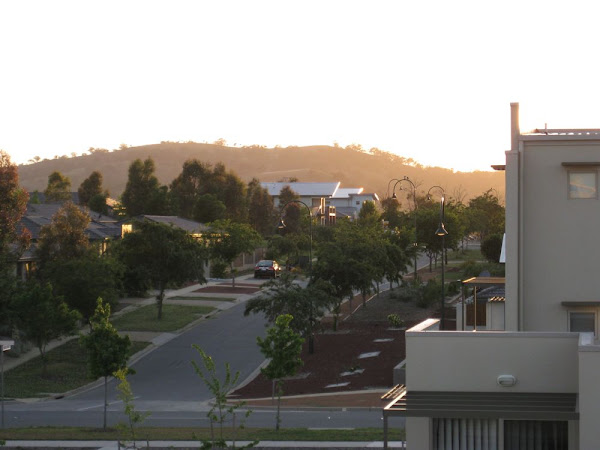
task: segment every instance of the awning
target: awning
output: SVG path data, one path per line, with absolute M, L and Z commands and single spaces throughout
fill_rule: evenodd
M 454 418 L 489 418 L 547 420 L 579 420 L 579 414 L 576 410 L 577 393 L 527 393 L 505 392 L 463 392 L 421 391 L 406 391 L 397 397 L 384 408 L 384 416 L 419 417 Z

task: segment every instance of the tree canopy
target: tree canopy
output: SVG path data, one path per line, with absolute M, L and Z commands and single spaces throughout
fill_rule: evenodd
M 121 241 L 116 250 L 118 259 L 125 265 L 126 276 L 134 273 L 133 277 L 147 282 L 157 290 L 158 319 L 162 319 L 162 307 L 165 290 L 169 284 L 179 284 L 192 280 L 205 281 L 203 274 L 203 266 L 206 259 L 205 247 L 184 230 L 164 224 L 147 221 L 139 221 L 134 223 L 134 231 L 126 234 Z
M 56 170 L 49 175 L 47 187 L 44 192 L 45 198 L 47 203 L 60 202 L 71 199 L 71 180 Z

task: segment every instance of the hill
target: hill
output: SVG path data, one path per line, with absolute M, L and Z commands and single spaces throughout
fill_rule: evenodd
M 406 158 L 375 149 L 367 152 L 355 147 L 310 146 L 306 147 L 266 148 L 256 146 L 238 148 L 212 144 L 164 142 L 157 144 L 133 147 L 112 151 L 99 151 L 69 158 L 65 157 L 19 166 L 20 184 L 30 191 L 43 191 L 47 184 L 48 175 L 54 171 L 59 171 L 71 179 L 73 191 L 95 170 L 101 171 L 104 179 L 104 185 L 115 199 L 121 195 L 126 185 L 129 165 L 137 158 L 144 159 L 151 157 L 156 163 L 156 175 L 162 184 L 169 184 L 180 172 L 185 160 L 193 158 L 212 164 L 221 162 L 246 182 L 255 177 L 262 181 L 277 181 L 287 177 L 295 177 L 300 181 L 340 181 L 342 187 L 363 187 L 366 192 L 376 192 L 381 198 L 385 198 L 388 182 L 392 179 L 407 176 L 417 184 L 419 193 L 426 192 L 431 185 L 442 185 L 449 196 L 455 196 L 459 192 L 468 199 L 492 188 L 504 199 L 504 173 L 491 171 L 459 172 L 437 167 L 426 167 Z M 500 162 L 490 160 L 490 164 Z

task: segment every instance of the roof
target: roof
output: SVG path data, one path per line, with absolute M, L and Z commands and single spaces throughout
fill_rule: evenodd
M 28 203 L 26 211 L 19 224 L 19 229 L 27 228 L 31 234 L 31 236 L 34 241 L 39 238 L 41 227 L 50 223 L 53 217 L 64 205 L 58 203 L 46 204 L 36 204 Z M 94 240 L 104 239 L 110 237 L 120 237 L 121 233 L 121 229 L 114 218 L 90 211 L 87 207 L 78 206 L 81 210 L 89 214 L 91 220 L 86 230 L 86 233 L 89 239 Z
M 433 391 L 404 391 L 384 408 L 384 416 L 426 417 L 449 418 L 490 418 L 552 420 L 579 420 L 579 414 L 576 410 L 577 394 L 573 393 L 538 393 L 516 392 L 467 392 L 461 391 L 455 392 Z
M 47 204 L 62 204 L 67 201 L 71 201 L 75 204 L 79 204 L 79 192 L 70 192 L 70 198 L 64 200 L 60 200 L 53 202 Z M 46 204 L 46 198 L 44 192 L 34 191 L 36 192 L 29 192 L 29 198 L 30 200 L 36 197 L 40 204 Z
M 340 199 L 341 198 L 348 198 L 352 195 L 358 195 L 362 193 L 363 189 L 364 188 L 338 188 L 335 194 L 332 198 Z
M 278 196 L 284 187 L 288 186 L 301 197 L 305 196 L 320 197 L 330 197 L 335 196 L 341 182 L 261 182 L 261 186 L 266 189 L 271 196 Z
M 148 220 L 153 222 L 160 223 L 168 224 L 178 228 L 180 228 L 190 233 L 204 231 L 208 230 L 208 227 L 204 224 L 187 219 L 176 216 L 143 215 L 135 217 L 138 219 Z
M 462 284 L 471 285 L 475 285 L 481 287 L 481 286 L 496 285 L 505 285 L 505 277 L 473 277 L 462 281 Z

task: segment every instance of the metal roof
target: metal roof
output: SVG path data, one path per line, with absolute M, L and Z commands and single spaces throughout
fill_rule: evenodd
M 505 285 L 505 277 L 473 277 L 462 281 L 462 284 L 471 285 L 481 286 L 494 285 Z
M 338 188 L 335 194 L 332 198 L 340 199 L 343 198 L 348 198 L 352 195 L 358 195 L 362 193 L 363 192 L 363 188 Z
M 518 419 L 555 420 L 579 420 L 579 414 L 576 408 L 577 394 L 573 393 L 481 392 L 471 392 L 459 391 L 455 392 L 439 391 L 404 391 L 384 408 L 384 416 L 455 418 L 495 418 Z
M 300 196 L 325 197 L 331 197 L 335 195 L 341 182 L 261 182 L 261 186 L 266 189 L 271 196 L 278 196 L 283 188 L 287 186 Z

